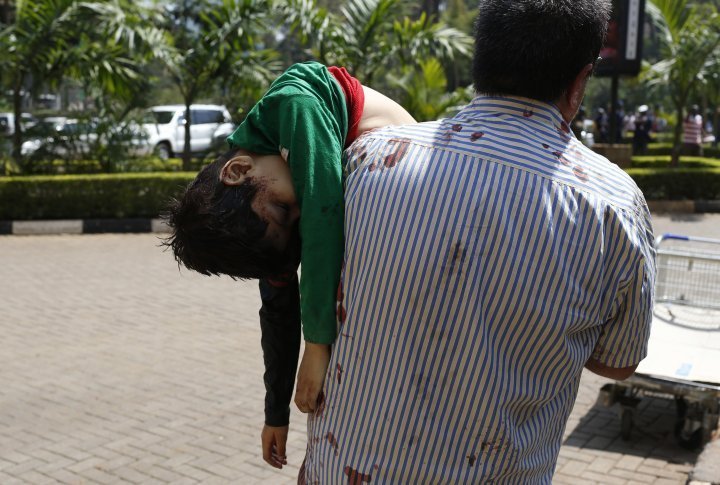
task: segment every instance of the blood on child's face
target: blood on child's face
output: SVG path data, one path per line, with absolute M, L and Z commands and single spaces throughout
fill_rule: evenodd
M 277 155 L 268 155 L 266 156 L 257 156 L 254 160 L 253 169 L 247 174 L 253 178 L 258 188 L 257 192 L 251 206 L 257 215 L 268 224 L 265 236 L 265 240 L 281 253 L 286 253 L 289 244 L 293 244 L 292 240 L 300 216 L 300 212 L 292 183 L 289 167 L 283 158 Z

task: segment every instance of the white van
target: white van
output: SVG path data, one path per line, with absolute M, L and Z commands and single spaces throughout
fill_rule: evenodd
M 151 117 L 143 126 L 148 137 L 147 144 L 159 157 L 164 159 L 182 154 L 184 147 L 185 125 L 185 105 L 165 105 L 151 107 L 148 111 Z M 191 150 L 194 154 L 206 152 L 219 140 L 223 140 L 233 132 L 234 126 L 226 106 L 195 104 L 191 107 Z

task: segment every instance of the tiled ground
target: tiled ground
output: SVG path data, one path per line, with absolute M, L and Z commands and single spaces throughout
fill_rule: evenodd
M 294 413 L 288 447 L 289 465 L 280 472 L 266 466 L 260 458 L 259 435 L 262 422 L 262 366 L 257 319 L 258 299 L 254 283 L 202 277 L 183 271 L 179 273 L 169 254 L 161 252 L 155 235 L 90 235 L 78 236 L 0 237 L 0 484 L 88 483 L 293 483 L 303 456 L 305 434 L 301 415 Z M 585 374 L 554 478 L 557 483 L 684 483 L 698 454 L 681 450 L 672 440 L 673 404 L 659 399 L 642 402 L 631 442 L 621 441 L 616 410 L 595 406 L 596 396 L 605 379 Z

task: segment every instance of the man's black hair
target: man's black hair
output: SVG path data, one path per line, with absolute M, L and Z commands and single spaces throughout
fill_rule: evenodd
M 176 261 L 190 269 L 205 275 L 216 275 L 225 274 L 238 279 L 271 277 L 286 271 L 297 263 L 295 243 L 300 241 L 292 240 L 289 249 L 282 253 L 263 241 L 268 224 L 256 214 L 251 205 L 259 188 L 254 180 L 250 179 L 237 186 L 225 185 L 220 179 L 220 172 L 225 163 L 241 151 L 235 149 L 227 152 L 201 170 L 194 180 L 177 199 L 172 200 L 164 217 L 172 230 L 171 235 L 162 243 L 173 250 Z
M 557 100 L 584 67 L 596 61 L 604 40 L 611 9 L 609 0 L 479 0 L 479 13 L 475 22 L 475 50 L 473 62 L 473 77 L 475 89 L 479 93 L 493 95 L 515 95 L 548 102 Z

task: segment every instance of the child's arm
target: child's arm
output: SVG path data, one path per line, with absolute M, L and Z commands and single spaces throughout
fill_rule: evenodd
M 265 401 L 265 424 L 261 437 L 264 460 L 273 467 L 280 468 L 285 464 L 285 450 L 290 412 L 289 407 L 293 390 L 298 359 L 301 331 L 298 280 L 296 273 L 285 278 L 271 281 L 261 279 L 259 283 L 262 306 L 260 310 L 261 338 L 265 368 L 264 381 L 266 390 Z
M 368 87 L 363 85 L 364 99 L 363 113 L 358 126 L 358 135 L 374 129 L 392 125 L 414 124 L 418 122 L 401 106 L 396 102 L 383 94 Z
M 297 386 L 295 396 L 295 403 L 300 411 L 304 413 L 314 412 L 319 403 L 319 398 L 327 370 L 331 352 L 329 344 L 318 344 L 306 342 L 304 351 L 298 374 Z

